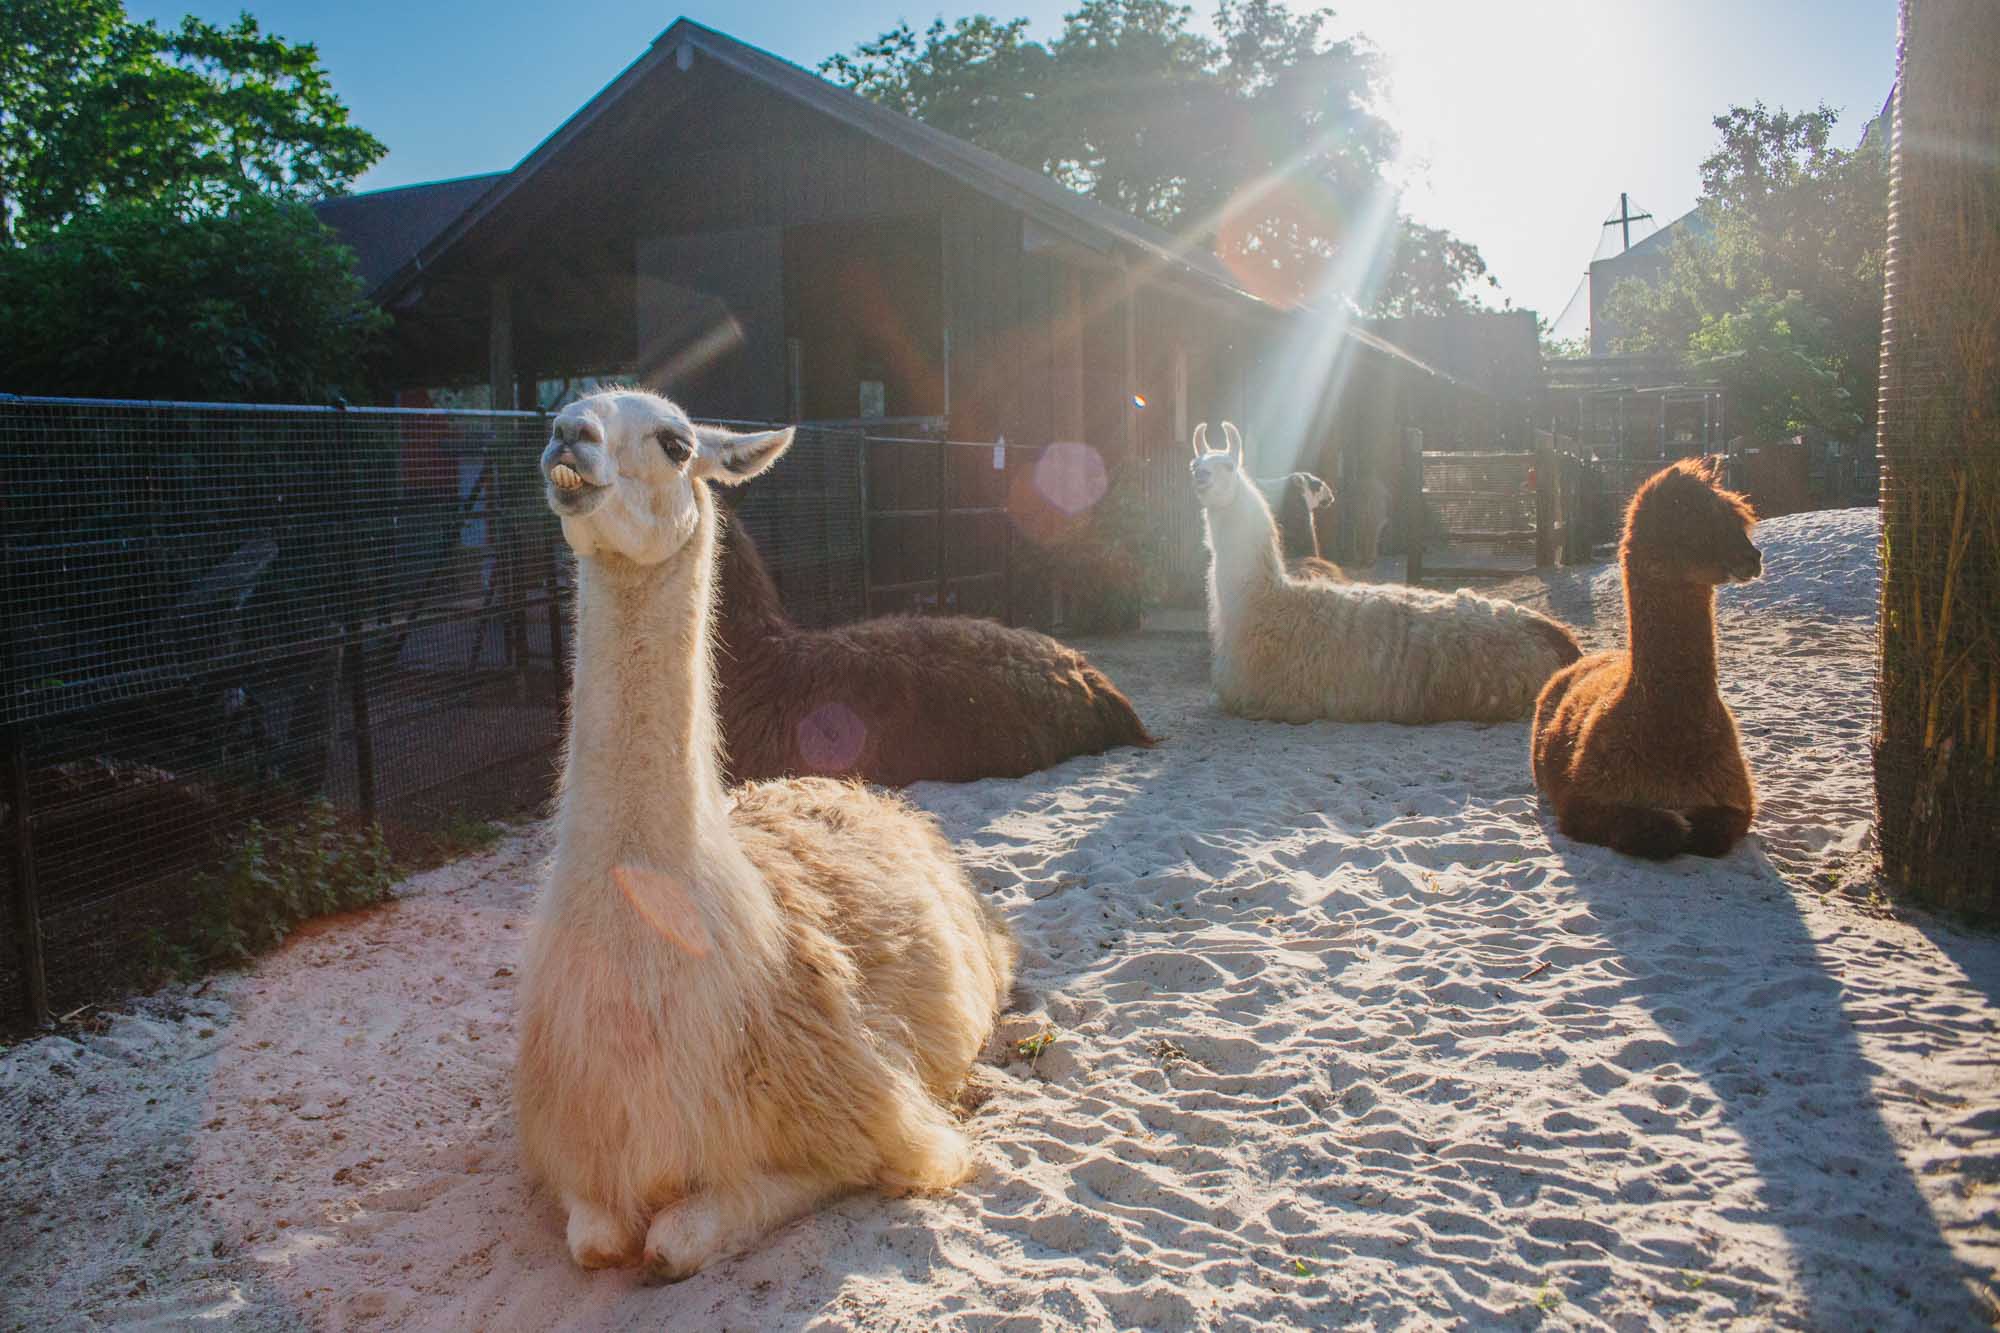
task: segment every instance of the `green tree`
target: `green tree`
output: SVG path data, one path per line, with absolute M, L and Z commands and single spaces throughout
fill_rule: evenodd
M 17 392 L 238 401 L 323 401 L 334 392 L 362 396 L 368 357 L 388 318 L 365 297 L 350 254 L 304 204 L 250 197 L 224 212 L 188 218 L 160 199 L 113 204 L 75 217 L 41 243 L 0 253 L 0 388 Z
M 247 13 L 225 28 L 187 16 L 175 30 L 129 20 L 119 0 L 5 0 L 0 5 L 0 244 L 45 236 L 82 212 L 104 204 L 156 201 L 185 216 L 218 212 L 251 195 L 305 200 L 340 191 L 385 152 L 382 143 L 351 123 L 311 44 L 294 44 L 264 33 Z
M 1680 351 L 1728 384 L 1739 420 L 1767 438 L 1811 427 L 1848 437 L 1872 425 L 1880 336 L 1887 197 L 1885 136 L 1871 132 L 1854 151 L 1831 146 L 1838 114 L 1825 106 L 1806 112 L 1771 111 L 1760 103 L 1715 118 L 1720 146 L 1702 165 L 1701 210 L 1708 234 L 1687 234 L 1674 244 L 1665 275 L 1651 283 L 1628 279 L 1611 293 L 1607 312 L 1628 330 L 1619 351 Z
M 1379 62 L 1363 41 L 1327 39 L 1328 9 L 1295 14 L 1275 0 L 1221 0 L 1213 39 L 1191 28 L 1192 9 L 1168 0 L 1085 0 L 1048 45 L 1028 39 L 1026 19 L 1001 20 L 984 15 L 932 23 L 920 37 L 907 23 L 821 64 L 822 73 L 881 103 L 1044 173 L 1088 196 L 1212 247 L 1264 294 L 1285 302 L 1311 292 L 1324 268 L 1356 240 L 1353 227 L 1386 188 L 1381 175 L 1396 151 L 1394 132 L 1370 109 L 1379 101 Z M 1487 275 L 1475 246 L 1439 231 L 1397 221 L 1384 237 L 1359 238 L 1382 251 L 1370 266 L 1380 291 L 1351 293 L 1385 313 L 1435 312 L 1468 306 L 1469 290 Z

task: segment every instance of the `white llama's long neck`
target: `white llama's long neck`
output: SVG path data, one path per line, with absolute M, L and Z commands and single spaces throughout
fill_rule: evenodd
M 1263 585 L 1275 584 L 1283 580 L 1283 566 L 1279 548 L 1277 527 L 1266 502 L 1246 480 L 1238 485 L 1231 503 L 1203 511 L 1212 555 L 1210 571 L 1211 589 L 1224 605 L 1238 594 Z
M 638 565 L 615 556 L 585 558 L 580 565 L 571 725 L 557 819 L 559 837 L 555 881 L 559 893 L 613 898 L 612 867 L 625 866 L 666 874 L 687 893 L 712 933 L 754 931 L 773 920 L 769 891 L 733 839 L 721 774 L 709 628 L 713 589 L 714 514 L 707 496 L 702 495 L 696 532 L 677 554 L 656 565 Z

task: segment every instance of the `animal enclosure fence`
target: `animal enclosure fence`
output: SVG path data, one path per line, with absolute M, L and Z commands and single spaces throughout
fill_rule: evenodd
M 1578 455 L 1571 440 L 1546 431 L 1533 431 L 1533 451 L 1425 451 L 1420 431 L 1406 431 L 1404 447 L 1405 492 L 1402 522 L 1407 581 L 1493 577 L 1588 559 L 1602 528 L 1598 512 L 1601 482 L 1594 465 Z
M 869 614 L 934 613 L 991 617 L 1013 625 L 1020 613 L 1015 604 L 1013 490 L 1029 484 L 1042 450 L 996 442 L 968 442 L 912 432 L 897 423 L 871 424 L 871 432 L 863 441 L 867 548 L 863 561 L 865 605 Z
M 0 934 L 0 985 L 38 1018 L 89 998 L 187 926 L 196 886 L 239 846 L 252 820 L 284 827 L 323 797 L 344 821 L 416 831 L 530 809 L 545 799 L 560 731 L 573 568 L 534 469 L 548 424 L 539 414 L 0 398 L 0 726 L 8 775 L 0 806 L 12 909 Z M 796 618 L 816 625 L 862 613 L 864 532 L 859 432 L 804 428 L 786 464 L 745 491 L 738 517 L 760 541 Z

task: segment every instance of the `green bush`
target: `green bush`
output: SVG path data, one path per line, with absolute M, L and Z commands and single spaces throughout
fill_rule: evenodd
M 199 879 L 194 888 L 195 907 L 186 945 L 175 947 L 154 939 L 155 960 L 167 970 L 185 973 L 213 965 L 243 962 L 278 944 L 300 923 L 318 916 L 375 904 L 387 898 L 395 880 L 392 859 L 377 825 L 361 831 L 342 829 L 330 803 L 322 797 L 311 804 L 299 822 L 277 829 L 252 820 L 219 869 Z

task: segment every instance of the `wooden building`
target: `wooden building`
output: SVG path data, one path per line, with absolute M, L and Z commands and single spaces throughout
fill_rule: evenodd
M 510 172 L 329 201 L 321 215 L 358 251 L 377 298 L 395 317 L 396 373 L 410 384 L 492 383 L 496 405 L 526 401 L 519 386 L 540 377 L 620 373 L 660 387 L 705 416 L 763 419 L 947 418 L 954 437 L 1035 444 L 1065 438 L 1136 450 L 1147 427 L 1185 439 L 1187 419 L 1233 411 L 1245 357 L 1277 316 L 1205 251 L 685 18 Z
M 1196 532 L 1184 461 L 1194 423 L 1246 418 L 1259 369 L 1311 313 L 1273 307 L 1208 251 L 702 25 L 682 19 L 517 166 L 500 173 L 327 201 L 320 214 L 357 251 L 374 295 L 395 317 L 394 371 L 411 388 L 490 384 L 495 405 L 527 405 L 538 381 L 620 375 L 669 393 L 700 417 L 751 420 L 920 419 L 928 432 L 963 441 L 1089 444 L 1113 476 L 1135 464 L 1162 526 Z M 1394 439 L 1418 387 L 1450 382 L 1378 336 L 1356 328 L 1348 434 Z M 1335 470 L 1343 410 L 1327 402 L 1296 465 Z M 1193 535 L 1171 561 L 1192 565 L 1200 543 Z

